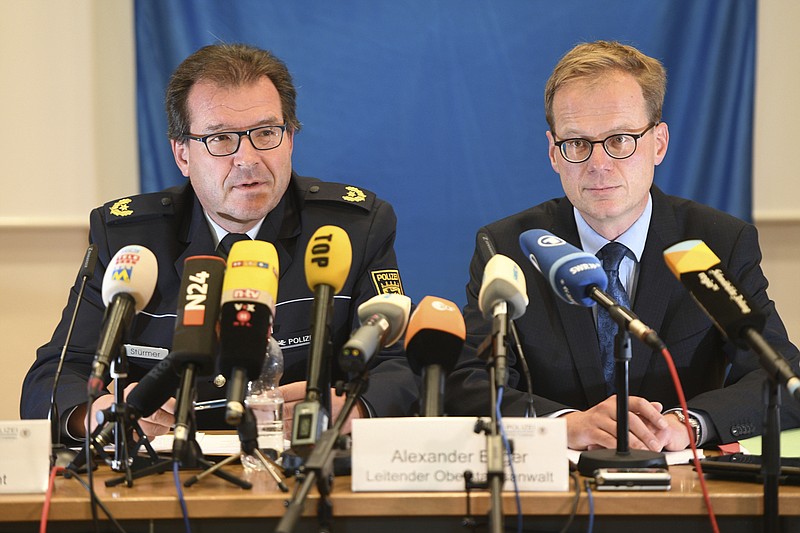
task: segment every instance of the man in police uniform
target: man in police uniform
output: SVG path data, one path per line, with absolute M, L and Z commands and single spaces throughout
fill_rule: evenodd
M 131 382 L 135 382 L 170 351 L 174 331 L 178 292 L 185 258 L 211 254 L 227 233 L 246 233 L 249 237 L 274 243 L 279 257 L 280 278 L 273 334 L 283 348 L 285 367 L 282 384 L 289 422 L 293 405 L 304 398 L 313 295 L 307 286 L 304 269 L 304 255 L 311 236 L 321 225 L 332 224 L 344 229 L 352 242 L 352 268 L 342 289 L 335 298 L 331 338 L 335 354 L 358 325 L 357 306 L 378 293 L 403 292 L 394 251 L 396 216 L 391 206 L 364 189 L 298 176 L 291 167 L 294 133 L 301 128 L 295 113 L 295 89 L 286 66 L 269 52 L 244 45 L 221 44 L 204 47 L 185 60 L 171 76 L 166 98 L 170 140 L 176 163 L 188 181 L 184 186 L 112 201 L 90 213 L 90 241 L 99 248 L 99 263 L 83 297 L 58 389 L 57 401 L 68 437 L 80 438 L 83 434 L 87 384 L 104 312 L 101 291 L 103 274 L 115 252 L 127 244 L 140 244 L 150 249 L 158 259 L 158 283 L 149 304 L 135 318 L 127 347 Z M 353 416 L 397 416 L 409 414 L 416 397 L 417 386 L 399 348 L 372 358 L 369 390 Z M 80 285 L 76 282 L 51 341 L 40 348 L 24 382 L 21 401 L 21 418 L 47 418 L 54 375 Z M 174 422 L 174 398 L 139 424 L 148 436 L 166 433 Z M 201 377 L 197 383 L 198 400 L 225 398 L 224 377 Z M 198 411 L 199 429 L 225 428 L 221 410 Z M 112 395 L 103 395 L 92 404 L 93 413 L 114 403 Z M 332 396 L 333 417 L 341 407 L 343 398 Z M 344 377 L 334 363 L 333 380 Z

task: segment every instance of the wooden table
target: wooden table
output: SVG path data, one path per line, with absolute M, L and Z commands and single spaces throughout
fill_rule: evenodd
M 461 525 L 466 512 L 466 495 L 462 492 L 352 493 L 349 476 L 335 479 L 332 497 L 335 531 L 375 532 L 410 531 L 469 531 Z M 595 532 L 612 530 L 681 533 L 710 530 L 697 475 L 690 466 L 672 466 L 672 490 L 655 492 L 593 492 Z M 218 477 L 210 476 L 183 490 L 193 531 L 226 531 L 230 533 L 273 530 L 284 510 L 284 502 L 292 495 L 280 492 L 272 479 L 263 472 L 246 478 L 254 483 L 253 490 L 244 490 Z M 122 485 L 107 487 L 104 481 L 120 475 L 102 466 L 95 472 L 95 489 L 99 498 L 127 531 L 184 531 L 182 516 L 171 472 L 136 479 L 132 487 Z M 757 483 L 708 480 L 712 503 L 723 531 L 760 531 L 763 506 L 762 486 Z M 92 531 L 88 492 L 77 480 L 58 477 L 49 513 L 50 531 Z M 521 497 L 526 530 L 558 531 L 571 513 L 574 493 L 570 492 L 525 492 Z M 33 531 L 41 517 L 44 495 L 0 495 L 0 531 Z M 800 531 L 800 486 L 782 486 L 780 490 L 780 513 L 783 531 Z M 317 531 L 316 508 L 319 498 L 315 487 L 306 501 L 305 514 L 295 531 Z M 590 507 L 581 477 L 582 489 L 576 519 L 569 531 L 585 531 Z M 485 492 L 473 492 L 471 498 L 472 514 L 483 520 L 488 512 L 489 495 Z M 504 514 L 510 523 L 515 522 L 516 504 L 512 493 L 504 495 Z M 241 466 L 225 467 L 227 472 L 244 478 Z M 113 530 L 103 512 L 98 510 L 105 532 Z M 198 472 L 181 472 L 180 477 L 184 481 Z M 293 490 L 294 478 L 287 482 Z

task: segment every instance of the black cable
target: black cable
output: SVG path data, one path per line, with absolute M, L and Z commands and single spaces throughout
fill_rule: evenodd
M 509 319 L 510 329 L 515 344 L 514 345 L 516 349 L 518 358 L 520 359 L 527 384 L 527 400 L 528 404 L 526 408 L 525 415 L 526 418 L 532 417 L 534 418 L 537 416 L 534 405 L 533 396 L 532 376 L 524 354 L 522 348 L 515 322 Z
M 90 494 L 93 499 L 115 527 L 120 533 L 126 533 L 125 529 L 122 526 L 113 516 L 106 506 L 98 499 L 92 487 L 88 484 L 75 472 L 71 472 L 68 477 L 76 479 Z M 99 525 L 95 516 L 95 527 L 97 528 Z M 92 472 L 90 468 L 88 472 Z
M 574 520 L 574 519 L 577 514 L 578 505 L 580 500 L 581 491 L 580 484 L 580 479 L 577 471 L 570 470 L 570 476 L 573 480 L 575 485 L 575 496 L 573 502 L 571 513 L 567 521 L 564 526 L 560 531 L 560 533 L 566 533 L 568 529 Z
M 88 397 L 86 405 L 86 412 L 84 424 L 86 439 L 85 449 L 88 484 L 88 488 L 90 496 L 90 504 L 92 519 L 96 532 L 99 533 L 99 522 L 97 510 L 97 504 L 100 503 L 98 498 L 94 489 L 94 482 L 92 458 L 92 448 L 91 443 L 92 437 L 90 429 L 91 425 L 91 409 L 93 401 L 91 397 Z

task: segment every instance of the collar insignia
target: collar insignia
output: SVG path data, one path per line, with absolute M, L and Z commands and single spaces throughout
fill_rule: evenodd
M 356 203 L 365 201 L 366 197 L 365 193 L 357 187 L 349 186 L 345 186 L 346 191 L 347 189 L 347 194 L 342 197 L 343 200 Z
M 133 214 L 133 210 L 129 209 L 129 205 L 132 200 L 129 198 L 125 198 L 119 200 L 113 204 L 110 208 L 110 213 L 115 216 L 124 217 Z

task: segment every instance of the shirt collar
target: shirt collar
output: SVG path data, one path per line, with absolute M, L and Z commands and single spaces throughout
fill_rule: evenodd
M 204 209 L 203 213 L 212 231 L 212 235 L 214 239 L 214 246 L 217 247 L 222 239 L 230 232 L 226 230 L 214 221 L 211 218 Z M 246 232 L 249 238 L 255 240 L 258 233 L 265 219 L 263 217 L 255 226 Z
M 634 254 L 637 263 L 641 261 L 652 214 L 652 197 L 648 193 L 648 200 L 645 208 L 642 214 L 631 227 L 615 240 L 622 243 Z M 582 216 L 577 209 L 573 207 L 574 214 L 579 235 L 582 249 L 586 252 L 596 255 L 598 251 L 610 241 L 593 230 Z

